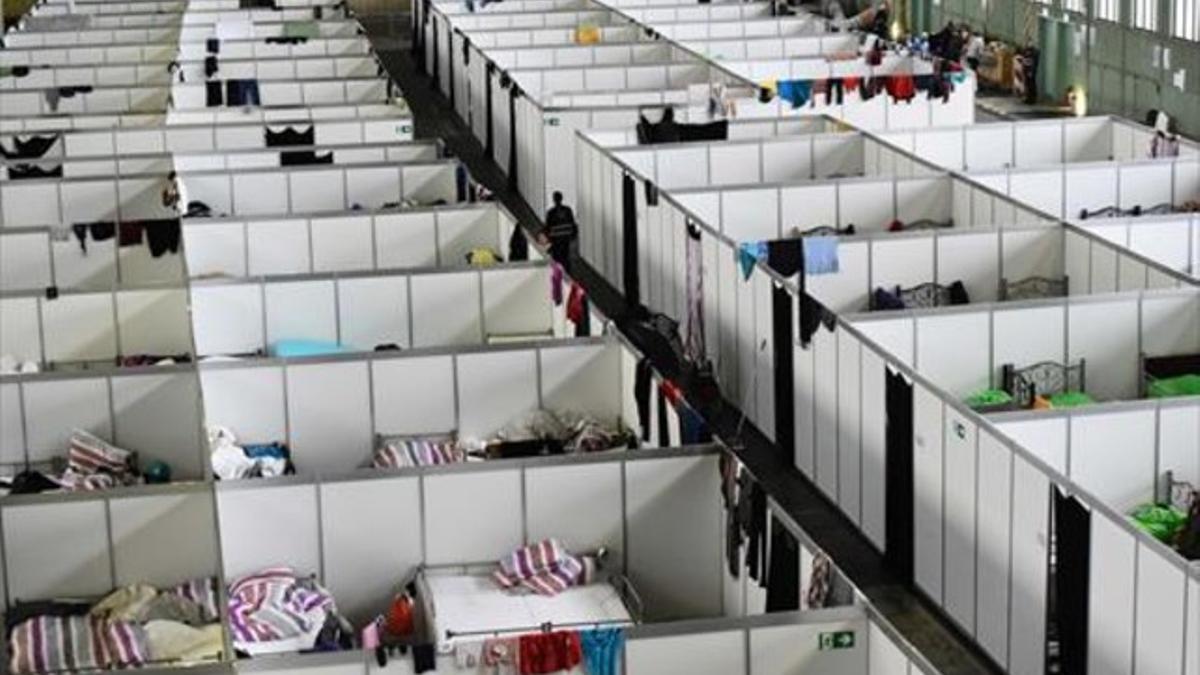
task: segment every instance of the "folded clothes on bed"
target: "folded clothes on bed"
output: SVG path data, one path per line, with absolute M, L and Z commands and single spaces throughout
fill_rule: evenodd
M 625 446 L 631 437 L 630 432 L 617 420 L 602 420 L 589 415 L 568 411 L 536 410 L 498 432 L 493 440 L 507 442 L 544 440 L 560 442 L 568 453 L 601 451 Z
M 497 562 L 500 567 L 493 574 L 493 578 L 501 588 L 512 590 L 527 590 L 541 595 L 554 596 L 570 587 L 589 584 L 595 577 L 596 558 L 586 556 L 578 557 L 572 555 L 562 542 L 555 539 L 547 539 L 540 542 L 519 548 Z
M 466 461 L 466 452 L 456 446 L 454 439 L 444 438 L 414 438 L 386 440 L 380 448 L 376 450 L 373 461 L 374 468 L 396 468 L 443 465 Z

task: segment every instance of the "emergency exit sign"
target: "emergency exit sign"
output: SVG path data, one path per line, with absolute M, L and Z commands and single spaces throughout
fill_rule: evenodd
M 838 631 L 836 632 L 827 632 L 819 634 L 819 649 L 823 651 L 826 650 L 840 650 L 851 649 L 855 647 L 856 639 L 855 631 Z

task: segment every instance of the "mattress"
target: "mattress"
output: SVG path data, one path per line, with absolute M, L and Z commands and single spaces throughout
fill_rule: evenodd
M 523 633 L 539 632 L 537 627 L 548 622 L 556 625 L 600 622 L 617 625 L 629 625 L 633 623 L 631 614 L 614 586 L 608 583 L 598 583 L 571 588 L 553 597 L 530 594 L 513 594 L 500 589 L 489 575 L 453 575 L 427 574 L 422 577 L 427 625 L 431 636 L 443 652 L 451 651 L 456 640 L 477 641 L 489 635 L 465 635 L 460 638 L 447 636 L 447 631 L 458 633 L 477 631 L 505 631 L 502 636 L 515 637 Z

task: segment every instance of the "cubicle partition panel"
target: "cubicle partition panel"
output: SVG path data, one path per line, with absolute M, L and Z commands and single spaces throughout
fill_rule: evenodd
M 267 13 L 242 11 L 219 13 L 161 14 L 97 15 L 65 17 L 47 17 L 27 16 L 16 29 L 5 34 L 7 48 L 95 46 L 126 43 L 199 42 L 202 46 L 208 38 L 237 40 L 285 37 L 285 22 L 312 20 L 312 11 L 281 10 Z M 357 36 L 362 28 L 358 21 L 331 17 L 315 22 L 317 38 L 344 38 Z M 217 35 L 216 24 L 224 16 L 222 35 Z
M 158 153 L 129 153 L 113 157 L 71 158 L 44 156 L 40 158 L 2 161 L 7 169 L 0 176 L 0 183 L 29 178 L 32 166 L 46 173 L 56 173 L 61 169 L 62 177 L 67 179 L 109 176 L 119 179 L 149 174 L 167 174 L 173 171 L 184 175 L 207 171 L 231 171 L 288 166 L 319 165 L 336 165 L 347 166 L 368 164 L 434 162 L 441 158 L 440 146 L 434 142 L 388 142 L 350 145 L 324 145 L 312 143 L 254 150 Z M 269 135 L 269 127 L 255 129 L 258 135 Z
M 955 170 L 968 171 L 993 171 L 1014 168 L 1030 168 L 1067 164 L 1115 161 L 1134 162 L 1151 158 L 1151 142 L 1154 137 L 1153 129 L 1112 117 L 1094 117 L 1020 121 L 957 128 L 880 131 L 876 135 L 880 141 L 897 146 L 921 158 Z M 1200 154 L 1200 144 L 1180 138 L 1180 157 L 1192 158 Z
M 1113 215 L 1134 215 L 1168 213 L 1200 200 L 1200 156 L 1167 159 L 1132 161 L 1119 163 L 1105 162 L 1070 164 L 1052 167 L 984 171 L 970 174 L 973 180 L 1010 196 L 1056 217 L 1087 222 Z
M 632 364 L 622 368 L 622 346 L 614 340 L 585 339 L 540 344 L 447 349 L 429 349 L 317 358 L 200 364 L 207 424 L 228 427 L 245 443 L 287 441 L 299 471 L 347 471 L 370 464 L 376 435 L 428 436 L 456 432 L 460 440 L 487 438 L 536 409 L 583 412 L 601 419 L 622 419 L 634 386 L 622 374 L 632 371 Z M 636 418 L 624 421 L 627 427 L 636 427 Z
M 418 204 L 457 203 L 457 161 L 443 160 L 433 162 L 344 166 L 307 166 L 192 173 L 183 177 L 190 201 L 203 202 L 216 216 L 288 215 L 359 210 L 376 210 L 389 205 L 396 208 L 404 200 Z M 175 212 L 163 206 L 160 193 L 166 176 L 147 174 L 138 178 L 80 179 L 66 180 L 48 179 L 0 182 L 0 211 L 2 227 L 61 226 L 102 221 L 131 221 L 176 218 Z
M 1200 291 L 1190 288 L 1181 290 L 1147 291 L 970 306 L 962 308 L 851 315 L 846 319 L 890 348 L 902 362 L 910 363 L 941 390 L 961 399 L 988 388 L 1002 388 L 1001 370 L 1007 365 L 1020 368 L 1046 361 L 1072 365 L 1085 362 L 1084 392 L 1104 402 L 1139 398 L 1142 391 L 1139 365 L 1141 355 L 1166 356 L 1200 352 Z
M 0 92 L 4 92 L 5 97 L 20 90 L 53 89 L 81 86 L 96 87 L 144 87 L 168 85 L 172 79 L 171 74 L 163 65 L 134 63 L 107 65 L 51 65 L 40 63 L 28 66 L 28 73 L 21 77 L 7 76 L 0 78 Z M 58 112 L 52 103 L 48 112 Z
M 189 219 L 184 222 L 185 253 L 192 278 L 266 276 L 311 273 L 336 273 L 464 266 L 469 252 L 485 247 L 507 257 L 507 246 L 517 222 L 503 207 L 493 202 L 452 206 L 409 209 L 402 212 L 302 218 L 281 221 L 268 217 L 248 219 Z M 537 249 L 530 251 L 531 258 L 538 259 Z
M 1120 513 L 1131 514 L 1140 506 L 1153 503 L 1185 504 L 1189 496 L 1186 491 L 1200 487 L 1200 399 L 1193 397 L 1095 405 L 1073 410 L 999 414 L 992 419 L 999 430 L 1022 444 L 1039 458 Z
M 349 79 L 318 79 L 297 81 L 277 80 L 262 81 L 257 83 L 258 104 L 246 99 L 245 105 L 259 105 L 271 107 L 376 103 L 388 102 L 393 92 L 392 86 L 388 80 L 374 77 L 376 73 L 372 71 L 369 76 Z M 207 83 L 177 82 L 170 86 L 170 95 L 177 110 L 203 110 L 209 107 L 208 88 Z M 235 93 L 228 85 L 239 80 L 225 80 L 222 99 L 229 108 L 239 108 L 243 106 L 242 99 L 231 100 Z
M 170 86 L 96 86 L 89 84 L 81 91 L 72 86 L 64 89 L 69 95 L 63 96 L 59 89 L 17 89 L 4 91 L 5 105 L 0 112 L 0 116 L 7 118 L 65 114 L 126 113 L 162 112 L 168 108 L 171 92 Z
M 0 65 L 52 66 L 162 64 L 163 68 L 174 59 L 183 62 L 202 62 L 209 55 L 205 42 L 178 42 L 175 31 L 143 36 L 147 38 L 163 38 L 117 43 L 98 40 L 94 43 L 69 46 L 46 46 L 10 47 L 0 52 Z M 339 38 L 314 38 L 300 44 L 282 37 L 273 41 L 262 38 L 254 40 L 226 40 L 221 44 L 220 59 L 259 59 L 363 56 L 371 53 L 370 42 L 363 36 Z
M 260 81 L 260 88 L 264 83 L 282 80 L 299 81 L 373 78 L 381 74 L 382 67 L 373 55 L 367 54 L 340 56 L 266 57 L 252 57 L 239 59 L 222 53 L 215 74 L 219 79 L 254 79 Z M 179 70 L 187 82 L 205 82 L 207 67 L 202 59 L 180 61 Z
M 55 48 L 60 53 L 78 48 L 85 49 L 117 44 L 138 43 L 147 45 L 163 43 L 174 44 L 178 39 L 180 28 L 178 17 L 164 16 L 142 17 L 88 17 L 77 22 L 80 24 L 58 30 L 37 30 L 37 21 L 27 18 L 24 22 L 29 28 L 11 30 L 5 34 L 6 51 L 17 51 L 34 48 Z M 45 62 L 52 63 L 56 61 L 56 57 L 49 57 Z
M 39 293 L 6 293 L 0 300 L 0 314 L 3 318 L 0 353 L 13 356 L 20 362 L 32 361 L 51 368 L 70 369 L 84 364 L 113 363 L 115 359 L 146 355 L 164 357 L 191 354 L 192 336 L 187 309 L 187 293 L 182 287 L 165 287 L 125 288 L 100 292 L 90 291 L 66 291 L 55 294 Z
M 359 625 L 385 610 L 395 593 L 421 565 L 470 565 L 487 567 L 516 547 L 548 537 L 558 538 L 578 552 L 607 546 L 614 566 L 629 576 L 644 601 L 647 621 L 721 616 L 721 513 L 716 448 L 701 447 L 507 461 L 315 479 L 221 483 L 217 488 L 223 568 L 227 581 L 272 565 L 286 564 L 303 573 L 316 573 L 335 596 L 340 610 Z M 351 514 L 393 513 L 393 534 L 381 537 L 378 525 Z
M 90 370 L 0 376 L 0 418 L 4 423 L 0 431 L 0 461 L 9 466 L 48 468 L 52 460 L 66 458 L 72 431 L 79 429 L 93 434 L 117 446 L 137 453 L 139 465 L 144 468 L 152 461 L 162 461 L 170 467 L 172 480 L 198 481 L 209 475 L 207 443 L 203 436 L 200 389 L 195 367 L 187 364 L 114 369 L 111 365 Z M 63 589 L 56 595 L 36 597 L 62 597 L 69 594 Z
M 42 138 L 58 136 L 43 155 L 42 159 L 96 159 L 157 153 L 190 153 L 266 149 L 271 131 L 284 131 L 289 127 L 302 134 L 311 130 L 315 145 L 342 145 L 399 143 L 413 140 L 413 124 L 411 118 L 392 108 L 392 115 L 369 119 L 311 119 L 307 117 L 272 119 L 247 119 L 239 124 L 211 119 L 193 125 L 175 124 L 167 127 L 160 123 L 140 125 L 136 128 L 81 129 L 56 133 L 44 131 L 39 134 Z M 0 145 L 13 149 L 17 140 L 28 141 L 28 135 L 14 133 L 0 138 Z M 426 140 L 422 145 L 437 145 Z
M 99 598 L 123 585 L 146 584 L 164 589 L 197 578 L 220 578 L 221 560 L 215 497 L 210 487 L 196 484 L 137 488 L 116 493 L 82 493 L 51 499 L 37 494 L 6 498 L 0 506 L 0 522 L 3 528 L 3 553 L 6 608 L 11 609 L 19 602 L 51 601 L 66 598 Z
M 1195 278 L 1200 276 L 1200 217 L 1189 214 L 1102 219 L 1088 225 L 1086 221 L 1077 223 L 1083 230 L 1119 245 L 1130 249 L 1173 270 L 1187 274 Z
M 389 271 L 299 275 L 265 280 L 193 281 L 189 294 L 199 356 L 274 353 L 295 341 L 334 343 L 346 351 L 368 351 L 392 344 L 402 349 L 479 345 L 504 337 L 522 337 L 533 340 L 553 337 L 548 267 L 542 263 L 518 263 L 483 269 L 413 271 L 404 275 Z
M 7 134 L 41 134 L 74 130 L 110 130 L 114 128 L 126 129 L 182 125 L 199 126 L 264 123 L 309 122 L 316 120 L 384 119 L 410 116 L 409 110 L 403 102 L 394 101 L 387 103 L 376 103 L 273 108 L 208 108 L 192 110 L 169 110 L 150 113 L 102 114 L 61 116 L 28 116 L 8 118 L 0 117 L 0 131 Z

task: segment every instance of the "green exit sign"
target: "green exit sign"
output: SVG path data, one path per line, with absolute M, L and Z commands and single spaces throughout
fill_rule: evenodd
M 558 126 L 561 124 L 561 120 L 556 117 L 551 117 L 546 119 L 545 126 Z
M 413 129 L 413 125 L 406 124 L 402 125 L 397 125 L 397 132 L 401 134 L 405 134 L 412 133 Z
M 819 634 L 819 649 L 823 651 L 828 650 L 839 650 L 854 649 L 856 642 L 856 636 L 854 631 L 837 631 L 835 632 L 827 632 Z

